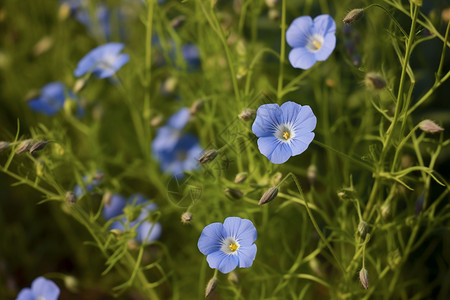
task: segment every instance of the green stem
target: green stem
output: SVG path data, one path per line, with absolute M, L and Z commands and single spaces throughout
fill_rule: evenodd
M 152 35 L 152 31 L 154 8 L 154 0 L 147 0 L 147 6 L 148 4 L 147 12 L 146 33 L 145 56 L 145 81 L 144 85 L 145 91 L 143 116 L 145 121 L 150 121 L 150 95 L 151 73 L 151 62 L 152 40 L 151 42 Z M 148 122 L 145 122 L 145 124 L 148 124 Z
M 282 97 L 283 83 L 283 76 L 285 59 L 285 55 L 286 33 L 286 0 L 282 0 L 281 19 L 281 32 L 280 59 L 279 61 L 280 63 L 278 81 L 277 94 L 277 98 L 278 102 L 280 102 Z
M 447 46 L 447 42 L 449 38 L 450 22 L 448 22 L 447 25 L 444 41 L 443 46 L 442 55 L 441 53 L 441 58 L 437 74 L 436 75 L 436 80 L 439 81 L 441 77 L 442 71 L 442 70 L 444 63 Z

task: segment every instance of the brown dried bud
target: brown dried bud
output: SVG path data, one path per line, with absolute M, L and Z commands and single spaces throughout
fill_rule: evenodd
M 20 154 L 26 151 L 28 151 L 31 146 L 31 145 L 33 142 L 33 140 L 32 139 L 29 139 L 22 141 L 19 146 L 17 150 L 16 149 L 16 154 Z
M 39 151 L 43 149 L 48 143 L 51 143 L 48 141 L 40 141 L 42 142 L 38 142 L 34 144 L 34 145 L 30 147 L 29 152 L 31 154 L 35 152 L 35 151 Z
M 258 205 L 262 205 L 267 203 L 271 201 L 276 198 L 276 197 L 278 193 L 278 187 L 275 186 L 270 188 L 264 193 L 259 202 Z
M 248 121 L 253 120 L 256 114 L 255 110 L 247 108 L 240 113 L 238 117 L 242 120 L 244 121 Z
M 66 203 L 70 205 L 74 205 L 76 202 L 76 198 L 75 194 L 71 191 L 67 191 L 65 197 Z
M 190 108 L 190 114 L 193 115 L 197 114 L 203 107 L 205 103 L 205 100 L 201 99 L 199 99 L 194 102 Z
M 248 173 L 246 172 L 240 172 L 242 173 L 238 173 L 235 178 L 234 181 L 237 184 L 239 184 L 245 181 L 248 177 Z
M 192 213 L 188 212 L 184 212 L 181 216 L 181 221 L 183 224 L 187 224 L 191 222 L 193 216 Z
M 369 284 L 368 273 L 366 269 L 364 268 L 362 268 L 359 274 L 361 284 L 362 284 L 365 289 L 367 289 L 369 288 Z
M 218 154 L 218 151 L 216 150 L 208 150 L 198 159 L 200 165 L 203 165 L 210 162 L 214 160 Z
M 374 90 L 380 90 L 386 87 L 387 84 L 385 80 L 382 76 L 377 73 L 373 72 L 370 72 L 366 74 L 365 79 L 365 83 L 367 88 Z
M 430 120 L 427 119 L 419 123 L 419 126 L 422 131 L 429 133 L 436 133 L 440 132 L 444 130 L 445 129 L 441 127 L 434 122 Z
M 9 143 L 5 141 L 0 141 L 0 152 L 1 152 L 6 149 L 10 146 L 10 143 Z
M 360 19 L 364 14 L 364 9 L 353 9 L 344 17 L 343 22 L 345 24 L 351 24 Z
M 224 188 L 224 193 L 229 196 L 235 199 L 239 199 L 243 197 L 244 195 L 242 191 L 238 189 L 230 188 L 226 188 L 225 190 Z
M 215 289 L 217 285 L 217 279 L 218 278 L 214 277 L 210 279 L 206 287 L 205 294 L 205 298 L 207 298 Z

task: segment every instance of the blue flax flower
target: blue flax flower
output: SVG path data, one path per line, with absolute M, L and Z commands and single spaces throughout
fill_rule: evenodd
M 40 96 L 34 98 L 28 101 L 28 104 L 31 109 L 37 112 L 42 113 L 49 116 L 55 115 L 64 105 L 65 97 L 65 87 L 63 83 L 59 82 L 53 82 L 46 85 L 41 89 Z
M 83 195 L 88 192 L 90 192 L 101 183 L 101 181 L 103 178 L 104 174 L 98 171 L 92 176 L 83 176 L 84 187 L 80 185 L 77 184 L 74 189 L 74 194 L 77 198 Z
M 202 232 L 198 242 L 198 247 L 201 253 L 207 256 L 207 261 L 210 267 L 217 269 L 223 273 L 228 273 L 234 270 L 236 267 L 245 268 L 251 267 L 256 255 L 257 247 L 254 243 L 257 237 L 257 232 L 253 224 L 250 220 L 244 219 L 237 217 L 227 217 L 223 223 L 213 223 L 205 227 Z
M 261 105 L 257 111 L 257 115 L 252 127 L 253 133 L 259 138 L 257 142 L 260 152 L 268 158 L 273 164 L 280 164 L 285 162 L 292 156 L 298 155 L 305 151 L 313 139 L 315 135 L 312 131 L 316 127 L 317 120 L 310 107 L 306 105 L 302 106 L 296 103 L 288 101 L 280 106 L 277 104 L 269 104 Z
M 32 283 L 31 288 L 25 288 L 21 290 L 16 299 L 17 300 L 32 300 L 41 299 L 50 300 L 54 300 L 58 299 L 60 293 L 60 289 L 58 287 L 54 282 L 43 277 L 37 277 Z
M 335 34 L 336 28 L 335 21 L 328 15 L 319 15 L 314 20 L 309 16 L 302 16 L 295 19 L 288 28 L 286 34 L 286 42 L 293 48 L 289 54 L 289 60 L 293 68 L 308 69 L 314 65 L 318 61 L 324 61 L 329 57 L 335 48 L 336 40 Z
M 96 75 L 99 79 L 110 77 L 114 75 L 121 67 L 129 61 L 129 57 L 128 54 L 122 54 L 120 53 L 124 46 L 123 44 L 119 43 L 107 43 L 96 48 L 91 51 L 85 56 L 80 60 L 74 73 L 75 77 L 80 77 L 87 73 L 91 72 Z
M 156 137 L 152 143 L 152 147 L 153 151 L 172 150 L 178 141 L 181 135 L 183 129 L 189 121 L 190 116 L 190 112 L 188 108 L 184 107 L 170 117 L 166 125 L 158 129 Z
M 105 202 L 102 211 L 103 216 L 105 220 L 108 220 L 113 218 L 122 214 L 123 210 L 126 205 L 126 198 L 121 195 L 117 194 L 113 194 L 106 204 Z

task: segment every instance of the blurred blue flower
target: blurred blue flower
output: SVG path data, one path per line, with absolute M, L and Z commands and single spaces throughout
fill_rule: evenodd
M 58 287 L 54 282 L 43 277 L 37 277 L 32 283 L 31 288 L 25 288 L 21 290 L 16 299 L 17 300 L 35 300 L 37 299 L 54 300 L 58 299 L 60 293 L 60 289 Z
M 114 75 L 121 67 L 129 61 L 129 57 L 128 54 L 119 54 L 124 47 L 124 45 L 120 43 L 107 43 L 96 48 L 91 51 L 85 56 L 79 62 L 74 74 L 77 77 L 83 76 L 84 74 L 92 72 L 94 74 L 100 79 L 110 77 Z
M 172 150 L 178 141 L 182 133 L 182 129 L 185 127 L 188 122 L 190 117 L 190 113 L 189 109 L 184 107 L 171 116 L 168 121 L 166 126 L 164 126 L 158 129 L 157 134 L 152 144 L 152 148 L 154 152 L 159 152 L 165 150 Z
M 272 163 L 279 164 L 286 162 L 292 156 L 298 155 L 305 151 L 315 136 L 313 132 L 317 122 L 316 118 L 309 106 L 302 106 L 296 103 L 288 101 L 279 107 L 278 104 L 268 104 L 262 105 L 258 108 L 256 118 L 252 126 L 253 133 L 259 138 L 257 142 L 260 152 L 268 158 Z
M 105 203 L 104 204 L 102 211 L 103 216 L 105 220 L 108 220 L 117 216 L 118 216 L 123 213 L 123 209 L 126 205 L 126 198 L 118 194 L 113 194 L 109 200 Z
M 31 109 L 37 112 L 45 114 L 49 116 L 55 115 L 64 105 L 65 98 L 65 94 L 66 90 L 64 84 L 60 82 L 53 82 L 46 85 L 42 88 L 40 92 L 40 96 L 34 98 L 28 101 L 28 104 Z
M 152 241 L 157 240 L 160 236 L 162 231 L 162 227 L 159 222 L 155 223 L 149 221 L 148 218 L 152 211 L 156 210 L 157 206 L 155 203 L 151 202 L 141 194 L 133 194 L 128 200 L 128 205 L 135 205 L 133 206 L 145 205 L 141 209 L 139 216 L 134 220 L 129 220 L 125 215 L 120 221 L 116 221 L 111 224 L 110 229 L 118 229 L 122 231 L 127 231 L 132 228 L 135 228 L 136 232 L 136 240 L 141 243 L 149 243 Z
M 232 271 L 238 266 L 241 268 L 247 268 L 252 266 L 257 251 L 257 247 L 254 243 L 257 237 L 257 233 L 256 229 L 251 221 L 246 219 L 242 219 L 238 217 L 227 217 L 223 223 L 213 223 L 205 227 L 202 232 L 198 242 L 198 248 L 200 252 L 207 256 L 207 261 L 210 267 L 217 269 L 223 273 L 228 273 Z
M 293 68 L 308 69 L 314 65 L 318 61 L 324 61 L 330 56 L 334 49 L 336 44 L 336 39 L 335 35 L 336 27 L 335 21 L 328 15 L 319 15 L 314 20 L 309 16 L 302 16 L 295 19 L 288 28 L 286 34 L 286 42 L 293 48 L 289 54 L 289 60 Z
M 162 149 L 155 151 L 154 149 L 154 153 L 159 162 L 160 162 L 160 166 L 163 172 L 171 174 L 179 179 L 184 178 L 184 171 L 189 171 L 194 170 L 199 168 L 198 159 L 201 155 L 204 149 L 200 146 L 198 138 L 190 134 L 186 134 L 178 139 L 173 149 Z
M 87 192 L 89 192 L 99 185 L 104 175 L 100 172 L 96 172 L 93 176 L 83 176 L 83 182 L 85 183 L 84 187 L 80 185 L 77 184 L 74 189 L 74 194 L 77 198 L 83 195 Z
M 197 46 L 193 44 L 189 44 L 182 46 L 181 51 L 182 51 L 182 55 L 185 60 L 187 63 L 188 71 L 192 72 L 193 71 L 198 67 L 201 65 L 200 54 L 199 50 Z

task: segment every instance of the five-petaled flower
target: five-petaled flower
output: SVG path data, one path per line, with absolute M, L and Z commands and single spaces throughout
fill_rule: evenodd
M 65 95 L 66 89 L 63 83 L 59 82 L 51 82 L 43 87 L 40 92 L 40 96 L 30 99 L 28 102 L 29 107 L 33 110 L 46 115 L 51 116 L 56 114 L 59 110 L 63 108 L 65 100 Z
M 44 278 L 45 277 L 37 277 L 32 283 L 31 288 L 25 288 L 21 290 L 16 299 L 17 300 L 33 300 L 38 299 L 53 300 L 57 300 L 60 294 L 60 290 L 56 284 L 52 281 Z
M 223 273 L 229 273 L 238 266 L 241 268 L 247 268 L 252 265 L 256 255 L 257 248 L 254 242 L 257 237 L 257 233 L 256 229 L 251 221 L 246 219 L 242 219 L 238 217 L 227 217 L 223 223 L 212 223 L 204 228 L 198 242 L 198 249 L 205 255 L 207 255 L 207 261 L 210 267 L 217 269 Z
M 272 163 L 279 164 L 286 162 L 292 156 L 298 155 L 305 151 L 313 139 L 315 135 L 312 131 L 316 127 L 317 120 L 310 107 L 306 105 L 304 106 L 289 101 L 279 106 L 276 104 L 267 104 L 263 105 L 258 108 L 257 115 L 252 127 L 253 133 L 259 138 L 257 142 L 260 152 L 268 158 Z
M 120 53 L 124 46 L 123 44 L 119 43 L 107 43 L 96 48 L 91 51 L 85 56 L 80 60 L 74 73 L 75 77 L 80 77 L 87 73 L 92 73 L 96 75 L 99 79 L 110 77 L 114 75 L 121 67 L 129 61 L 129 57 L 128 54 L 122 54 Z
M 327 59 L 334 50 L 336 43 L 336 39 L 335 35 L 336 27 L 335 21 L 327 14 L 317 16 L 314 20 L 309 16 L 302 16 L 295 19 L 288 28 L 286 34 L 286 42 L 293 48 L 289 54 L 289 60 L 293 68 L 308 69 L 314 65 L 318 61 L 323 61 Z

